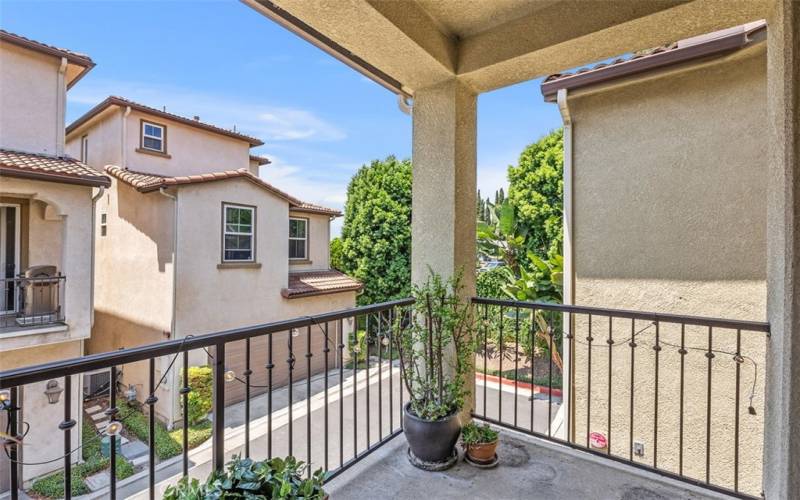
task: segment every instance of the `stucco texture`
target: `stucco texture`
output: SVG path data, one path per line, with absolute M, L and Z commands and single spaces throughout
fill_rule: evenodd
M 766 136 L 766 79 L 764 44 L 733 58 L 627 82 L 575 96 L 568 101 L 574 124 L 574 215 L 573 238 L 576 304 L 594 306 L 762 321 L 766 318 Z M 626 342 L 636 331 L 633 440 L 645 443 L 645 457 L 635 459 L 653 465 L 655 440 L 655 325 L 618 319 L 610 330 L 616 342 L 612 349 L 611 452 L 628 457 L 630 440 L 631 349 Z M 751 358 L 741 365 L 739 488 L 757 496 L 761 491 L 764 391 L 766 334 L 742 331 L 741 352 Z M 714 329 L 713 348 L 727 353 L 717 353 L 711 365 L 711 442 L 710 481 L 733 487 L 733 457 L 736 331 Z M 685 375 L 683 473 L 705 481 L 708 359 L 702 350 L 708 347 L 708 329 L 686 327 Z M 680 396 L 680 326 L 661 323 L 658 386 L 658 467 L 678 472 Z M 608 432 L 609 320 L 595 317 L 592 324 L 591 413 L 588 431 Z M 585 442 L 589 401 L 588 354 L 588 319 L 580 316 L 575 323 L 575 439 Z M 747 412 L 748 400 L 755 376 L 754 416 Z

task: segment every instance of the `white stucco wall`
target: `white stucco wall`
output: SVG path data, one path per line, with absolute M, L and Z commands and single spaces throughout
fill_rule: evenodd
M 59 112 L 59 93 L 63 94 L 66 88 L 62 85 L 59 89 L 58 69 L 60 65 L 60 58 L 42 54 L 7 43 L 1 42 L 0 47 L 0 124 L 0 147 L 37 153 L 56 154 L 60 140 L 60 131 L 64 124 L 59 122 L 60 117 L 63 123 L 63 116 Z
M 68 135 L 65 149 L 68 155 L 75 158 L 81 158 L 81 138 L 86 134 L 88 141 L 88 157 L 86 163 L 101 172 L 106 165 L 121 165 L 122 117 L 123 111 L 117 107 L 111 107 L 99 115 L 91 125 L 74 131 Z

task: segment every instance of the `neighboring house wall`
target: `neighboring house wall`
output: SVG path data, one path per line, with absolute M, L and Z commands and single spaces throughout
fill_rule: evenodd
M 66 151 L 69 156 L 76 158 L 82 158 L 82 143 L 81 139 L 85 134 L 88 143 L 86 163 L 100 171 L 108 164 L 122 165 L 122 153 L 121 149 L 123 110 L 117 107 L 111 107 L 98 116 L 91 127 L 83 127 L 69 135 L 66 145 Z
M 144 195 L 124 183 L 114 180 L 111 187 L 98 202 L 96 212 L 95 321 L 91 340 L 87 344 L 87 352 L 92 353 L 112 351 L 161 341 L 169 338 L 172 319 L 173 253 L 173 202 L 157 192 Z M 147 397 L 148 377 L 147 362 L 127 364 L 122 370 L 121 383 L 135 387 L 140 401 Z M 100 219 L 106 213 L 106 236 L 102 235 Z M 157 370 L 161 370 L 163 359 L 158 359 Z
M 299 218 L 308 220 L 308 240 L 307 244 L 308 252 L 308 259 L 304 261 L 293 260 L 289 261 L 289 271 L 326 270 L 330 268 L 329 264 L 330 230 L 330 217 L 326 215 L 314 214 L 292 210 L 288 216 L 294 218 Z
M 766 242 L 765 235 L 767 170 L 765 54 L 763 46 L 715 63 L 576 95 L 568 100 L 574 126 L 574 213 L 573 240 L 575 283 L 574 303 L 581 305 L 764 321 L 766 313 Z M 717 354 L 714 361 L 712 391 L 713 406 L 711 482 L 733 484 L 734 362 L 729 355 Z M 684 447 L 684 473 L 705 480 L 705 426 L 707 359 L 703 352 L 693 351 L 686 356 L 686 403 Z M 675 348 L 667 345 L 660 353 L 658 467 L 677 471 L 680 356 Z M 637 335 L 633 440 L 645 442 L 644 463 L 652 464 L 653 436 L 654 332 L 652 327 Z M 629 455 L 630 349 L 631 322 L 619 320 L 612 330 L 617 342 L 613 359 L 612 453 Z M 747 403 L 754 372 L 752 364 L 742 365 L 741 411 L 740 488 L 757 496 L 761 479 L 763 414 L 748 415 Z M 608 319 L 593 318 L 591 431 L 608 432 L 607 412 L 608 356 Z M 575 367 L 575 438 L 586 439 L 587 383 L 587 325 L 584 318 L 576 324 Z M 747 333 L 742 340 L 742 352 L 754 359 L 759 369 L 754 406 L 763 409 L 764 333 Z M 735 331 L 716 330 L 713 348 L 735 352 Z M 686 328 L 686 345 L 707 348 L 707 328 Z M 661 342 L 680 343 L 679 328 L 661 326 Z M 648 323 L 637 322 L 637 331 Z
M 243 168 L 248 168 L 250 144 L 245 141 L 236 139 L 157 117 L 152 117 L 134 109 L 127 118 L 126 145 L 127 169 L 167 176 L 198 174 Z M 169 157 L 140 151 L 140 127 L 143 120 L 167 126 L 166 139 L 166 153 Z
M 54 155 L 58 154 L 59 145 L 63 145 L 63 114 L 59 110 L 60 105 L 59 94 L 63 95 L 66 90 L 64 86 L 59 87 L 58 71 L 61 59 L 53 56 L 42 54 L 7 43 L 1 42 L 0 50 L 0 147 L 9 149 Z

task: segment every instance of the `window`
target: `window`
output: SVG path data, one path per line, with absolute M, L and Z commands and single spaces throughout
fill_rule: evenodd
M 300 218 L 290 218 L 289 237 L 289 258 L 293 260 L 304 260 L 308 258 L 307 255 L 308 231 L 307 232 L 308 219 Z
M 80 148 L 80 159 L 82 163 L 88 163 L 88 135 L 84 135 L 81 137 Z
M 255 222 L 255 208 L 239 205 L 223 204 L 223 211 L 223 262 L 253 262 L 255 258 L 254 232 Z
M 100 232 L 103 237 L 107 235 L 107 215 L 106 213 L 102 213 L 100 217 Z
M 166 153 L 166 126 L 156 124 L 150 122 L 142 121 L 141 130 L 141 148 L 146 150 Z

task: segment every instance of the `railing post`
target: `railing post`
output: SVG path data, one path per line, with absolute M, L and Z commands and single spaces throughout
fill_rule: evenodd
M 218 471 L 224 467 L 224 422 L 225 400 L 224 388 L 225 380 L 225 343 L 218 343 L 215 348 L 213 368 L 213 417 L 212 440 L 212 469 Z
M 19 492 L 19 467 L 17 463 L 18 457 L 18 446 L 16 442 L 12 442 L 10 446 L 9 455 L 10 466 L 11 500 L 17 500 Z M 10 409 L 8 412 L 10 434 L 15 438 L 18 436 L 18 429 L 17 414 L 19 410 L 18 402 L 18 388 L 13 386 L 10 390 Z

